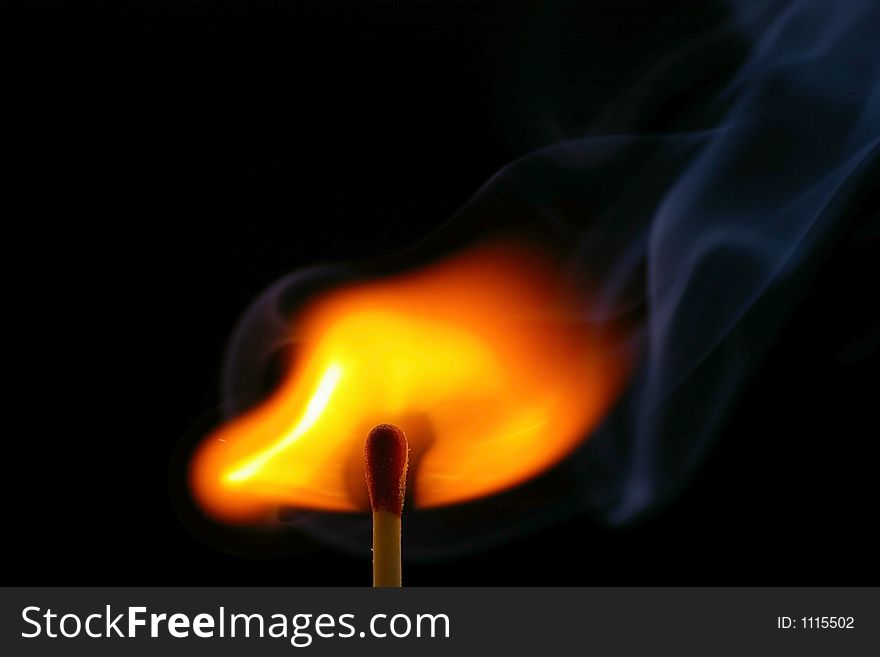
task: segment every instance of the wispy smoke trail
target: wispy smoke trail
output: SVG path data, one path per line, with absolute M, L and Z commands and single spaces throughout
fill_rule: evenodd
M 592 134 L 560 141 L 512 163 L 493 177 L 419 254 L 441 245 L 462 244 L 485 233 L 514 232 L 553 243 L 570 277 L 599 282 L 599 306 L 590 309 L 585 321 L 627 321 L 642 363 L 624 398 L 581 449 L 545 479 L 471 507 L 420 512 L 407 519 L 407 544 L 411 555 L 430 554 L 488 542 L 568 514 L 588 510 L 612 524 L 626 523 L 655 508 L 684 485 L 709 450 L 722 424 L 836 238 L 848 227 L 847 199 L 870 181 L 868 168 L 877 162 L 880 134 L 880 6 L 874 2 L 816 1 L 785 4 L 732 3 L 727 20 L 690 50 L 678 43 L 669 63 L 653 70 L 650 85 L 678 84 L 677 72 L 690 55 L 707 58 L 707 65 L 734 36 L 745 54 L 740 66 L 708 95 L 683 86 L 675 96 L 696 130 L 643 134 Z M 242 323 L 231 348 L 224 387 L 233 413 L 259 395 L 253 384 L 285 334 L 283 311 L 312 288 L 349 275 L 340 269 L 320 269 L 293 275 L 264 294 Z M 341 546 L 368 545 L 368 519 L 315 514 L 299 518 L 309 532 Z

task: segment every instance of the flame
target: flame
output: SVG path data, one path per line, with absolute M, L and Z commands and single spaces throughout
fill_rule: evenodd
M 620 387 L 627 368 L 616 340 L 607 331 L 577 320 L 579 303 L 546 262 L 520 247 L 484 246 L 416 272 L 329 291 L 305 308 L 291 329 L 299 347 L 284 381 L 264 404 L 220 428 L 200 445 L 191 462 L 190 480 L 196 502 L 209 514 L 225 521 L 256 521 L 281 506 L 336 511 L 369 510 L 363 471 L 363 444 L 370 427 L 383 421 L 398 424 L 407 433 L 411 448 L 410 492 L 417 507 L 431 507 L 467 501 L 512 487 L 548 469 L 572 451 L 606 411 Z

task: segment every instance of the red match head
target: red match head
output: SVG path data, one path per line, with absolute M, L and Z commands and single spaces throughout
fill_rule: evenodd
M 366 481 L 373 511 L 385 510 L 401 516 L 404 501 L 409 448 L 405 433 L 395 425 L 382 424 L 373 428 L 367 437 L 365 448 Z

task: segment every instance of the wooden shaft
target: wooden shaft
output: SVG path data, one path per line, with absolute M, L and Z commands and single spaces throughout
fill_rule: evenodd
M 381 509 L 373 512 L 373 587 L 401 587 L 401 516 Z

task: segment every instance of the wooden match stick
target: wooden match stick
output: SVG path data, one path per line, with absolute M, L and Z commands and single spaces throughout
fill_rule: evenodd
M 367 438 L 365 446 L 365 458 L 366 480 L 372 508 L 373 528 L 372 536 L 373 546 L 373 587 L 401 587 L 401 518 L 405 492 L 409 446 L 404 432 L 394 425 L 382 424 L 373 428 Z

